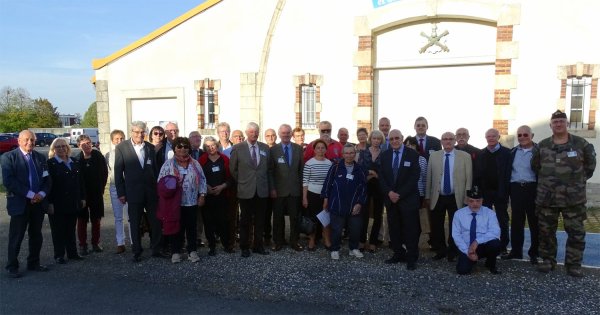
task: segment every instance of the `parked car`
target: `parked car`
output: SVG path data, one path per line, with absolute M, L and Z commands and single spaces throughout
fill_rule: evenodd
M 51 133 L 35 133 L 36 137 L 35 145 L 38 146 L 42 147 L 45 146 L 50 145 L 55 138 L 57 138 L 57 136 Z
M 0 135 L 0 154 L 10 151 L 18 147 L 18 137 L 15 137 L 11 135 L 2 134 L 4 135 Z

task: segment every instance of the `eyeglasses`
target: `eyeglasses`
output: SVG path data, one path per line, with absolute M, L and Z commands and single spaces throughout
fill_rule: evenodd
M 135 134 L 144 134 L 147 132 L 143 130 L 141 131 L 132 130 L 132 133 Z
M 331 133 L 331 129 L 321 129 L 320 132 L 323 133 Z
M 168 129 L 164 131 L 172 133 L 179 132 L 179 129 Z
M 161 136 L 165 133 L 163 132 L 155 131 L 154 130 L 153 135 L 161 135 Z
M 442 138 L 443 141 L 452 141 L 455 139 L 453 138 Z
M 528 133 L 524 133 L 522 134 L 518 134 L 518 137 L 525 137 L 525 138 L 529 137 L 529 134 Z
M 184 145 L 180 144 L 175 147 L 178 149 L 188 149 L 191 148 L 187 145 Z
M 389 137 L 389 141 L 400 140 L 401 140 L 401 137 Z
M 91 145 L 91 142 L 80 142 L 80 146 L 85 146 L 83 145 L 87 146 Z

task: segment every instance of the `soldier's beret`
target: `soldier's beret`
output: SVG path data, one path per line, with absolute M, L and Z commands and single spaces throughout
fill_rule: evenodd
M 481 192 L 478 186 L 473 186 L 471 189 L 466 191 L 467 198 L 468 197 L 474 199 L 482 199 L 483 197 Z
M 551 120 L 554 119 L 562 118 L 567 119 L 567 118 L 566 114 L 559 110 L 558 110 L 552 114 L 551 119 Z

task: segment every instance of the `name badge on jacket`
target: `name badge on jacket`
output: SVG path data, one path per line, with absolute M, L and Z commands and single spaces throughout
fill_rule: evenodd
M 353 180 L 354 177 L 353 174 L 347 174 L 346 177 L 348 180 Z
M 407 161 L 405 161 L 403 165 L 405 166 L 403 167 L 410 167 L 411 166 L 411 162 Z
M 286 164 L 286 163 L 283 157 L 279 157 L 278 159 L 278 163 L 281 164 Z
M 220 171 L 220 167 L 218 166 L 214 166 L 213 168 L 212 166 L 212 171 L 213 173 L 218 172 Z

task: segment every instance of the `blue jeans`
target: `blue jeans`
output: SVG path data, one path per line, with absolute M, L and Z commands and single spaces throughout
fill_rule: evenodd
M 330 218 L 331 232 L 332 242 L 331 251 L 339 251 L 341 246 L 342 235 L 342 231 L 347 221 L 347 225 L 349 238 L 349 250 L 358 249 L 360 235 L 362 224 L 362 217 L 360 214 L 356 215 L 348 215 L 342 216 L 330 213 Z

